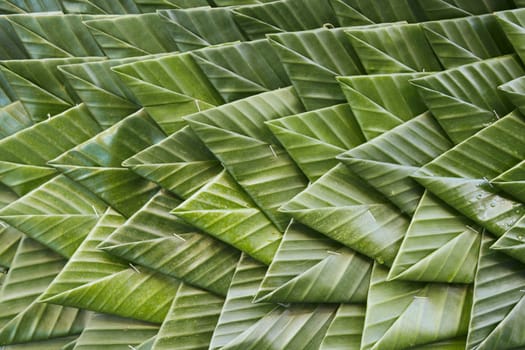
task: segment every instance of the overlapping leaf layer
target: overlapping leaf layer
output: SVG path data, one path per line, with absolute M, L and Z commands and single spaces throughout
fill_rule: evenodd
M 0 349 L 63 350 L 198 350 L 336 350 L 525 349 L 525 7 L 522 0 L 0 0 Z

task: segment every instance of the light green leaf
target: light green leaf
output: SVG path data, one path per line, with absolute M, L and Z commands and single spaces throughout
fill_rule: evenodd
M 264 122 L 304 111 L 303 107 L 292 88 L 286 88 L 257 95 L 212 109 L 198 113 L 185 118 L 197 135 L 215 155 L 238 183 L 250 196 L 259 207 L 282 232 L 290 221 L 288 215 L 278 212 L 278 208 L 306 187 L 306 180 L 295 164 L 278 144 L 268 127 Z
M 4 350 L 53 350 L 62 349 L 62 347 L 68 344 L 76 338 L 76 336 L 74 337 L 58 338 L 45 341 L 41 341 L 22 344 L 7 345 L 2 348 Z
M 338 165 L 281 208 L 282 211 L 287 213 L 300 222 L 349 247 L 388 266 L 392 264 L 408 226 L 409 220 L 395 208 L 389 204 L 374 190 L 352 173 L 343 165 Z
M 23 13 L 38 12 L 57 11 L 61 10 L 60 2 L 57 0 L 38 0 L 34 1 L 18 0 L 5 0 L 0 5 L 0 9 L 8 13 Z
M 186 126 L 157 144 L 151 146 L 124 161 L 122 165 L 129 168 L 134 172 L 143 177 L 158 184 L 163 188 L 177 195 L 181 198 L 186 199 L 220 173 L 223 169 L 219 162 L 195 134 L 190 127 Z
M 14 29 L 21 40 L 30 57 L 34 59 L 68 57 L 103 56 L 103 54 L 92 35 L 82 22 L 91 16 L 73 15 L 68 15 L 53 13 L 22 15 L 15 15 L 7 17 L 12 24 Z
M 363 69 L 358 58 L 344 33 L 344 29 L 333 29 L 322 28 L 318 29 L 299 32 L 291 32 L 267 36 L 270 42 L 276 50 L 300 98 L 308 111 L 346 102 L 335 77 L 339 75 L 353 75 L 362 73 Z
M 514 8 L 513 2 L 509 0 L 490 0 L 486 1 L 466 0 L 417 0 L 427 18 L 431 20 L 436 20 L 459 17 L 463 17 L 488 13 L 507 9 Z
M 170 214 L 171 210 L 180 205 L 181 201 L 166 193 L 159 192 L 127 221 L 108 237 L 99 247 L 112 254 L 182 280 L 188 283 L 211 291 L 219 295 L 226 295 L 232 276 L 240 255 L 238 251 L 209 236 L 199 232 L 176 217 Z
M 361 340 L 364 324 L 366 307 L 364 305 L 352 304 L 341 304 L 338 309 L 336 314 L 329 327 L 321 345 L 320 350 L 360 350 L 361 346 Z
M 524 203 L 525 203 L 525 161 L 522 161 L 515 166 L 504 172 L 497 177 L 490 181 L 496 186 L 513 197 Z
M 360 60 L 368 74 L 373 74 L 434 71 L 439 71 L 441 67 L 425 37 L 422 27 L 417 24 L 394 24 L 388 26 L 351 28 L 345 31 Z
M 109 15 L 114 14 L 120 14 L 141 13 L 135 1 L 131 0 L 115 0 L 111 1 L 99 0 L 62 0 L 61 3 L 66 13 L 94 14 L 99 15 L 105 14 Z
M 138 268 L 97 248 L 111 233 L 126 220 L 113 210 L 108 209 L 103 215 L 57 277 L 42 296 L 41 300 L 52 304 L 67 305 L 156 323 L 162 323 L 169 309 L 173 298 L 180 284 L 178 280 L 148 270 L 142 267 Z
M 429 282 L 458 283 L 471 283 L 474 279 L 480 242 L 480 237 L 474 224 L 426 191 L 420 201 L 388 276 L 389 280 L 397 279 L 414 281 Z
M 5 106 L 0 109 L 0 138 L 4 138 L 20 131 L 31 126 L 33 122 L 21 102 L 17 101 Z
M 213 332 L 216 326 L 224 303 L 224 299 L 207 292 L 190 287 L 185 285 L 181 285 L 174 300 L 170 310 L 160 329 L 153 346 L 151 350 L 172 350 L 174 347 L 187 350 L 208 349 Z
M 411 81 L 418 89 L 428 107 L 453 142 L 457 144 L 471 136 L 499 118 L 512 111 L 513 107 L 509 100 L 497 91 L 497 86 L 514 79 L 525 74 L 516 57 L 509 55 L 482 61 L 413 80 Z
M 141 344 L 135 347 L 136 350 L 152 350 L 154 342 L 155 342 L 156 338 L 156 336 L 153 336 L 153 337 L 145 341 Z
M 252 201 L 227 172 L 224 171 L 171 212 L 192 225 L 224 242 L 229 244 L 246 253 L 258 260 L 266 264 L 270 263 L 276 251 L 282 236 L 278 230 L 255 205 Z
M 403 212 L 412 215 L 423 193 L 423 188 L 409 176 L 419 168 L 451 148 L 452 144 L 447 138 L 438 124 L 429 113 L 425 113 L 369 141 L 346 152 L 338 157 L 348 168 L 385 196 Z
M 365 0 L 340 0 L 339 2 L 346 4 L 349 10 L 347 11 L 354 10 L 351 12 L 345 12 L 352 17 L 350 17 L 347 25 L 361 25 L 375 23 L 383 23 L 400 21 L 417 22 L 422 21 L 414 10 L 414 6 L 411 1 L 403 0 L 377 0 L 373 2 Z M 356 15 L 358 20 L 356 22 L 355 20 Z M 363 20 L 367 19 L 369 23 Z
M 525 216 L 523 216 L 518 222 L 501 236 L 490 248 L 506 254 L 524 263 L 525 263 Z
M 16 252 L 17 247 L 19 242 L 22 237 L 22 233 L 16 229 L 4 223 L 0 224 L 0 270 L 3 267 L 9 268 L 11 265 Z
M 417 89 L 409 83 L 411 79 L 428 75 L 427 73 L 396 73 L 398 74 L 378 75 L 370 75 L 343 77 L 338 78 L 342 90 L 366 139 L 369 140 L 421 114 L 428 109 L 417 92 Z
M 323 0 L 283 0 L 263 4 L 249 5 L 238 7 L 233 10 L 235 20 L 250 40 L 264 38 L 266 33 L 270 33 L 292 31 L 297 31 L 322 27 L 326 23 L 336 24 L 337 20 L 330 6 Z
M 167 23 L 157 14 L 143 14 L 137 15 L 133 14 L 97 19 L 88 20 L 84 22 L 89 29 L 106 56 L 113 58 L 122 58 L 176 51 L 177 47 L 175 43 L 171 38 L 167 29 Z
M 336 303 L 341 302 L 354 303 L 365 302 L 367 293 L 372 265 L 370 260 L 302 225 L 296 224 L 291 224 L 284 234 L 283 239 L 255 298 L 256 302 L 299 303 Z
M 422 24 L 426 37 L 438 58 L 443 66 L 448 69 L 494 57 L 512 53 L 512 46 L 498 24 L 495 16 L 491 14 L 479 16 L 471 16 L 463 18 L 428 22 Z
M 467 349 L 478 349 L 483 350 L 496 349 L 514 349 L 523 347 L 525 343 L 522 332 L 516 331 L 522 328 L 525 321 L 523 317 L 523 289 L 525 285 L 525 277 L 522 264 L 500 253 L 488 248 L 495 242 L 488 235 L 484 235 L 482 243 L 474 288 L 474 299 L 469 330 Z
M 266 123 L 274 135 L 280 142 L 297 165 L 310 181 L 315 181 L 338 163 L 336 156 L 364 142 L 364 138 L 353 114 L 347 103 L 270 121 Z
M 49 162 L 49 164 L 58 169 L 73 180 L 88 188 L 115 209 L 128 217 L 143 206 L 157 191 L 156 185 L 138 176 L 126 168 L 121 167 L 121 163 L 127 158 L 164 139 L 165 135 L 144 110 L 139 110 L 111 127 Z
M 486 228 L 494 234 L 500 236 L 517 222 L 519 218 L 523 215 L 524 205 L 498 193 L 498 191 L 489 181 L 520 162 L 525 158 L 525 143 L 520 131 L 525 125 L 525 119 L 519 112 L 515 111 L 499 120 L 442 155 L 438 157 L 414 174 L 414 178 L 431 192 L 464 215 Z
M 23 104 L 33 121 L 39 122 L 60 113 L 81 102 L 69 86 L 65 85 L 63 78 L 57 68 L 61 65 L 89 62 L 102 60 L 104 58 L 65 58 L 34 60 L 21 60 L 3 61 L 1 62 L 3 74 L 15 93 Z
M 362 341 L 362 349 L 387 349 L 391 350 L 406 349 L 451 339 L 462 336 L 467 334 L 468 324 L 472 299 L 472 293 L 469 286 L 446 284 L 424 284 L 411 282 L 391 281 L 386 280 L 388 271 L 376 264 L 373 271 L 371 284 L 368 297 L 364 331 Z
M 172 39 L 176 44 L 180 51 L 189 51 L 208 46 L 237 41 L 242 41 L 246 40 L 245 36 L 234 21 L 232 10 L 229 8 L 212 8 L 206 5 L 189 9 L 169 10 L 162 10 L 157 13 L 171 23 L 168 27 Z
M 127 318 L 95 313 L 91 317 L 82 333 L 76 343 L 74 350 L 99 350 L 102 348 L 110 350 L 130 350 L 130 346 L 136 347 L 158 333 L 159 326 L 157 325 Z
M 58 176 L 7 206 L 0 210 L 1 219 L 36 240 L 67 258 L 71 256 L 98 220 L 98 213 L 102 213 L 105 209 L 106 205 L 90 192 L 83 187 L 63 176 Z

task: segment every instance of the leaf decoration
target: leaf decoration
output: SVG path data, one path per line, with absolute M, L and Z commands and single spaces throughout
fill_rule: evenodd
M 461 337 L 467 334 L 469 315 L 472 302 L 472 292 L 469 286 L 446 284 L 424 284 L 411 282 L 387 281 L 388 271 L 376 264 L 372 273 L 372 279 L 368 297 L 364 331 L 362 341 L 362 349 L 405 349 Z
M 492 185 L 488 181 L 522 161 L 525 156 L 525 143 L 519 131 L 525 126 L 525 120 L 519 112 L 515 111 L 499 120 L 442 155 L 438 157 L 414 174 L 416 180 L 424 186 L 431 192 L 469 218 L 486 228 L 495 235 L 500 236 L 517 222 L 523 214 L 524 205 L 498 193 L 497 189 Z
M 336 24 L 337 20 L 330 6 L 327 6 L 326 2 L 322 0 L 308 0 L 304 1 L 296 0 L 284 0 L 275 2 L 243 6 L 233 9 L 234 18 L 243 31 L 250 40 L 263 39 L 267 33 L 271 33 L 289 31 L 298 31 L 322 27 L 326 23 Z
M 452 144 L 447 138 L 438 124 L 429 114 L 425 113 L 379 136 L 368 142 L 349 150 L 338 157 L 348 168 L 385 196 L 403 212 L 412 216 L 423 194 L 423 188 L 409 176 L 419 168 L 451 148 Z
M 241 31 L 235 22 L 231 9 L 222 7 L 216 8 L 212 8 L 205 5 L 202 7 L 196 7 L 187 9 L 167 10 L 162 10 L 157 13 L 171 23 L 168 27 L 171 37 L 180 51 L 190 51 L 205 47 L 229 42 L 242 41 L 246 40 L 245 36 Z
M 172 134 L 187 125 L 181 117 L 224 103 L 221 97 L 189 53 L 174 54 L 127 64 L 113 68 L 125 84 L 134 94 L 140 103 L 148 113 L 167 134 Z
M 524 322 L 522 314 L 524 306 L 523 297 L 523 289 L 525 285 L 525 277 L 522 264 L 511 258 L 488 248 L 495 242 L 488 235 L 484 235 L 479 258 L 478 269 L 474 286 L 474 298 L 472 312 L 472 317 L 470 323 L 467 349 L 474 349 L 486 350 L 495 348 L 502 349 L 513 349 L 523 347 L 525 343 L 523 336 L 518 330 Z
M 96 313 L 93 313 L 91 317 L 82 333 L 76 343 L 74 350 L 98 350 L 102 346 L 109 349 L 120 350 L 130 350 L 130 347 L 136 347 L 143 342 L 156 335 L 159 329 L 158 325 L 132 319 Z
M 149 147 L 123 162 L 122 165 L 129 168 L 139 175 L 159 185 L 163 188 L 177 195 L 181 198 L 186 199 L 220 173 L 223 169 L 219 162 L 195 134 L 190 127 L 186 126 L 155 145 Z
M 59 66 L 59 69 L 63 74 L 69 84 L 80 98 L 103 129 L 105 129 L 115 124 L 130 114 L 134 113 L 140 108 L 140 104 L 133 94 L 110 69 L 115 66 L 138 61 L 144 59 L 144 57 L 132 57 L 134 58 L 117 59 L 79 64 Z
M 298 221 L 351 248 L 388 266 L 392 264 L 408 226 L 408 219 L 383 199 L 379 194 L 342 165 L 338 165 L 327 173 L 281 208 L 282 211 L 289 214 Z
M 125 218 L 109 208 L 103 215 L 57 277 L 42 296 L 41 300 L 48 303 L 73 306 L 85 309 L 161 324 L 168 311 L 174 296 L 180 284 L 178 280 L 141 268 L 137 268 L 97 248 L 117 227 L 124 223 Z
M 0 5 L 0 10 L 4 11 L 8 13 L 29 13 L 34 12 L 61 11 L 61 6 L 59 0 L 55 0 L 43 1 L 42 0 L 32 1 L 29 2 L 24 0 L 5 0 Z
M 268 265 L 272 260 L 282 236 L 278 230 L 255 205 L 252 201 L 227 172 L 224 171 L 171 212 L 190 224 L 222 241 L 231 245 L 260 261 Z
M 340 6 L 345 5 L 347 9 L 344 13 L 346 18 L 347 23 L 341 23 L 341 25 L 350 25 L 354 26 L 359 25 L 365 25 L 375 23 L 384 23 L 401 21 L 416 22 L 422 21 L 421 19 L 415 10 L 415 8 L 411 1 L 403 0 L 379 0 L 374 3 L 369 2 L 365 0 L 339 0 Z M 341 14 L 337 17 L 340 18 Z
M 193 57 L 211 83 L 227 103 L 261 93 L 289 86 L 290 82 L 282 64 L 267 40 L 258 40 L 247 43 L 240 43 L 233 45 L 222 45 L 192 52 Z
M 361 340 L 364 324 L 366 307 L 364 305 L 354 304 L 341 304 L 338 309 L 336 314 L 329 327 L 321 345 L 320 350 L 360 350 Z
M 116 124 L 51 161 L 50 164 L 97 195 L 115 209 L 128 217 L 143 206 L 157 191 L 156 185 L 136 175 L 128 169 L 121 167 L 121 163 L 132 155 L 164 139 L 165 135 L 144 110 L 140 110 Z
M 206 235 L 196 232 L 195 228 L 186 224 L 181 220 L 170 214 L 171 210 L 180 205 L 181 201 L 169 194 L 163 192 L 159 192 L 124 224 L 108 237 L 99 247 L 112 254 L 182 280 L 188 283 L 211 291 L 219 295 L 226 295 L 232 277 L 239 258 L 238 251 Z
M 516 57 L 511 55 L 486 60 L 452 69 L 428 76 L 412 80 L 412 82 L 418 89 L 428 107 L 453 142 L 457 144 L 463 141 L 499 118 L 512 111 L 513 107 L 508 99 L 497 91 L 497 86 L 523 75 L 524 72 Z
M 0 292 L 0 344 L 4 345 L 44 340 L 76 334 L 81 332 L 87 319 L 88 312 L 65 307 L 38 303 L 37 300 L 51 282 L 64 266 L 65 262 L 63 258 L 35 241 L 23 237 L 17 250 L 13 263 Z
M 278 212 L 278 208 L 306 187 L 306 180 L 295 164 L 277 142 L 264 122 L 305 111 L 292 87 L 257 95 L 192 115 L 185 119 L 198 136 L 215 155 L 233 177 L 277 227 L 283 232 L 289 221 L 288 215 Z
M 361 74 L 363 70 L 358 58 L 346 37 L 343 28 L 330 29 L 321 28 L 312 30 L 268 35 L 268 39 L 275 49 L 280 58 L 293 85 L 307 110 L 314 110 L 345 102 L 345 98 L 335 78 L 336 76 Z
M 274 135 L 280 142 L 297 165 L 310 181 L 315 181 L 329 170 L 338 164 L 336 156 L 364 142 L 364 138 L 355 117 L 347 103 L 269 121 L 267 124 Z
M 106 56 L 110 58 L 121 58 L 154 54 L 176 51 L 177 47 L 168 32 L 166 22 L 161 19 L 158 14 L 143 14 L 137 15 L 133 14 L 97 19 L 88 20 L 84 22 L 89 29 Z
M 216 327 L 213 334 L 209 348 L 211 350 L 221 349 L 242 335 L 244 331 L 253 328 L 261 318 L 273 310 L 281 308 L 279 306 L 268 303 L 253 303 L 252 301 L 265 274 L 267 267 L 243 254 L 236 269 L 232 282 Z
M 425 37 L 422 27 L 417 24 L 395 24 L 386 26 L 351 28 L 345 31 L 360 60 L 368 74 L 398 73 L 409 72 L 440 71 L 441 67 L 433 52 L 431 47 Z
M 89 62 L 101 60 L 104 58 L 88 57 L 82 58 L 65 58 L 34 60 L 21 60 L 3 61 L 1 62 L 3 74 L 17 96 L 24 106 L 34 122 L 39 122 L 60 113 L 81 102 L 69 86 L 64 84 L 63 78 L 56 67 L 62 65 Z
M 13 28 L 11 22 L 7 19 L 12 16 L 2 16 L 0 19 L 0 41 L 2 42 L 2 46 L 0 48 L 0 59 L 3 60 L 21 59 L 28 58 L 29 56 L 24 47 L 20 39 Z M 0 8 L 2 6 L 0 3 Z
M 372 75 L 341 77 L 338 78 L 342 90 L 366 139 L 370 140 L 399 125 L 425 112 L 427 108 L 418 93 L 416 88 L 409 83 L 411 79 L 428 75 L 427 73 L 396 73 L 398 74 Z
M 426 191 L 420 201 L 388 276 L 389 280 L 398 279 L 403 280 L 427 282 L 458 283 L 471 283 L 474 279 L 480 242 L 480 236 L 474 224 Z
M 0 108 L 0 138 L 4 138 L 20 131 L 31 126 L 33 122 L 21 102 L 17 101 Z
M 163 324 L 160 329 L 152 348 L 154 350 L 171 350 L 174 346 L 181 348 L 190 350 L 195 349 L 208 349 L 212 335 L 216 325 L 224 303 L 224 299 L 203 291 L 185 285 L 181 285 L 174 300 L 171 308 Z
M 501 236 L 490 248 L 506 254 L 524 263 L 525 263 L 525 257 L 524 253 L 525 247 L 524 243 L 525 241 L 525 215 L 512 227 Z
M 512 47 L 505 34 L 497 22 L 496 16 L 490 14 L 479 16 L 471 16 L 462 18 L 429 22 L 422 24 L 426 37 L 442 65 L 447 69 L 453 68 L 483 60 L 512 53 Z
M 58 176 L 0 210 L 0 218 L 4 221 L 65 257 L 71 256 L 98 220 L 98 213 L 102 213 L 105 209 L 106 205 L 90 192 L 83 187 L 63 176 Z
M 59 13 L 44 14 L 18 15 L 9 16 L 8 18 L 17 34 L 31 58 L 35 59 L 67 57 L 104 56 L 92 35 L 82 22 L 90 17 L 79 15 L 66 15 Z
M 353 303 L 365 303 L 372 265 L 370 260 L 302 225 L 296 224 L 291 224 L 284 234 L 283 239 L 255 298 L 256 302 L 293 303 L 336 303 L 340 302 Z

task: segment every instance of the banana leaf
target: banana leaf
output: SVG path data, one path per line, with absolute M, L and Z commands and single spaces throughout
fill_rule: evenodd
M 349 26 L 363 25 L 375 23 L 384 23 L 401 21 L 414 22 L 420 22 L 422 19 L 413 4 L 413 1 L 407 0 L 377 0 L 373 2 L 362 0 L 336 0 L 330 2 L 335 11 L 341 25 L 342 26 L 348 25 Z
M 525 203 L 525 161 L 523 161 L 518 164 L 510 169 L 504 172 L 492 180 L 491 182 L 496 186 L 513 197 L 524 203 Z
M 18 132 L 33 125 L 33 122 L 21 102 L 17 101 L 0 108 L 0 138 L 2 139 Z
M 56 338 L 51 340 L 34 342 L 23 344 L 7 345 L 2 348 L 4 350 L 51 350 L 62 349 L 62 347 L 67 345 L 71 343 L 77 337 L 67 337 L 63 338 Z
M 342 90 L 366 139 L 370 140 L 399 125 L 425 112 L 427 108 L 418 93 L 416 88 L 408 82 L 412 79 L 427 76 L 429 73 L 397 73 L 393 74 L 369 75 L 344 77 L 338 78 Z
M 141 56 L 176 51 L 177 47 L 169 34 L 166 22 L 156 13 L 149 13 L 147 14 L 133 14 L 97 19 L 92 19 L 84 21 L 85 25 L 89 29 L 106 56 L 110 58 L 123 58 L 137 56 Z
M 160 191 L 155 196 L 105 240 L 99 247 L 111 254 L 137 264 L 145 266 L 217 294 L 225 296 L 229 286 L 240 255 L 238 251 L 202 233 L 170 214 L 171 210 L 180 205 L 181 201 L 169 194 Z
M 458 144 L 474 134 L 512 111 L 513 107 L 509 100 L 497 90 L 498 86 L 525 74 L 522 67 L 515 56 L 510 55 L 490 59 L 466 65 L 428 76 L 412 80 L 430 110 L 453 142 Z
M 35 1 L 15 0 L 4 0 L 0 5 L 0 10 L 9 13 L 25 13 L 36 12 L 57 11 L 61 10 L 60 0 L 39 0 Z
M 110 1 L 102 0 L 62 0 L 61 2 L 65 12 L 70 13 L 97 14 L 117 15 L 147 13 L 168 8 L 175 8 L 188 6 L 199 6 L 208 5 L 207 0 L 114 0 Z
M 511 43 L 515 51 L 523 62 L 525 58 L 524 44 L 525 36 L 524 38 L 525 30 L 525 12 L 523 8 L 514 10 L 499 12 L 495 14 L 498 20 L 500 26 Z
M 515 107 L 519 109 L 522 113 L 525 112 L 525 79 L 522 75 L 520 77 L 501 85 L 498 88 L 511 102 Z
M 12 23 L 13 27 L 28 53 L 30 58 L 34 59 L 55 58 L 79 57 L 90 56 L 105 56 L 92 35 L 83 23 L 84 20 L 89 20 L 92 16 L 78 15 L 65 15 L 61 13 L 47 13 L 45 14 L 17 15 L 7 16 L 8 20 Z
M 486 1 L 468 0 L 416 0 L 423 12 L 423 15 L 430 20 L 437 20 L 450 18 L 463 17 L 475 15 L 479 15 L 507 9 L 514 8 L 514 3 L 510 0 L 490 0 Z
M 321 345 L 319 350 L 361 350 L 361 340 L 364 324 L 366 307 L 364 305 L 354 304 L 341 304 L 338 309 L 336 314 L 329 327 Z
M 20 39 L 17 35 L 10 21 L 8 20 L 9 16 L 0 16 L 0 42 L 2 42 L 2 46 L 0 48 L 0 59 L 3 60 L 22 59 L 29 58 L 29 56 L 25 49 L 25 48 Z
M 501 236 L 490 248 L 506 254 L 524 263 L 525 263 L 525 216 L 523 216 L 518 222 Z

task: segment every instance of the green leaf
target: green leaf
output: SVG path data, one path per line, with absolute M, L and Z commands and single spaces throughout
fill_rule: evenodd
M 144 59 L 144 57 L 132 57 L 134 58 L 108 60 L 104 61 L 70 65 L 59 66 L 59 69 L 77 94 L 92 114 L 102 128 L 107 128 L 113 125 L 127 116 L 135 112 L 140 108 L 140 104 L 129 89 L 119 80 L 117 75 L 110 69 L 115 66 L 138 61 Z
M 110 58 L 122 58 L 176 51 L 177 47 L 175 43 L 171 38 L 167 30 L 167 23 L 161 19 L 159 15 L 153 13 L 151 14 L 143 14 L 137 15 L 133 14 L 97 19 L 88 20 L 84 22 L 89 29 L 106 56 Z
M 111 1 L 99 0 L 62 0 L 61 2 L 66 13 L 95 14 L 95 15 L 110 14 L 120 14 L 141 13 L 135 1 L 131 0 L 115 0 Z
M 211 291 L 219 295 L 226 295 L 235 268 L 239 259 L 238 251 L 207 235 L 202 234 L 172 215 L 170 211 L 181 204 L 180 200 L 167 193 L 159 192 L 124 224 L 108 237 L 99 247 L 112 254 L 182 280 L 188 283 Z
M 490 181 L 499 188 L 513 197 L 524 203 L 525 203 L 525 189 L 523 185 L 525 181 L 525 161 L 522 161 L 515 166 L 504 172 L 497 177 Z
M 180 51 L 190 51 L 208 46 L 237 41 L 242 41 L 246 40 L 245 36 L 241 31 L 235 22 L 231 8 L 212 8 L 206 5 L 202 7 L 195 6 L 195 8 L 174 10 L 162 10 L 157 13 L 171 23 L 168 27 L 168 29 L 174 42 Z
M 82 22 L 83 20 L 91 18 L 89 16 L 75 15 L 67 15 L 54 13 L 46 14 L 17 15 L 9 16 L 8 18 L 21 41 L 29 54 L 30 58 L 36 59 L 65 57 L 104 56 L 92 35 Z
M 365 302 L 367 293 L 372 265 L 370 260 L 302 225 L 296 224 L 291 224 L 284 234 L 283 239 L 255 298 L 256 302 L 299 303 L 336 303 L 340 302 L 353 303 Z
M 429 282 L 458 283 L 471 283 L 474 279 L 480 242 L 480 237 L 474 224 L 426 191 L 420 201 L 388 276 L 389 280 L 397 279 L 414 281 Z
M 0 41 L 2 42 L 2 46 L 0 48 L 0 59 L 2 60 L 19 59 L 28 58 L 28 54 L 25 49 L 23 44 L 19 37 L 18 37 L 9 20 L 8 21 L 9 16 L 2 16 L 0 19 Z
M 88 313 L 81 310 L 52 305 L 38 303 L 37 300 L 51 282 L 64 266 L 65 260 L 60 256 L 35 241 L 25 237 L 20 243 L 13 263 L 0 292 L 0 341 L 1 345 L 29 342 L 67 336 L 73 334 L 77 334 L 81 332 L 87 319 Z
M 524 263 L 525 263 L 525 256 L 524 252 L 525 248 L 525 217 L 522 217 L 518 222 L 501 236 L 490 248 L 506 254 Z
M 488 13 L 513 8 L 514 6 L 513 2 L 509 0 L 490 0 L 486 1 L 466 0 L 417 0 L 426 17 L 431 20 L 436 20 L 459 17 L 463 17 Z
M 511 102 L 515 106 L 523 113 L 525 112 L 525 77 L 519 77 L 504 84 L 499 86 L 498 89 L 503 92 L 503 93 Z
M 171 350 L 174 346 L 178 348 L 190 350 L 195 349 L 208 349 L 213 332 L 216 326 L 224 303 L 224 299 L 209 293 L 185 285 L 181 285 L 174 300 L 169 313 L 160 329 L 153 346 L 151 350 Z
M 65 338 L 59 338 L 43 341 L 34 342 L 23 344 L 7 345 L 2 348 L 4 350 L 53 350 L 60 349 L 64 346 L 68 344 L 77 337 L 67 337 Z
M 289 214 L 298 221 L 351 248 L 388 266 L 392 264 L 408 226 L 408 219 L 395 208 L 389 204 L 374 190 L 343 166 L 339 164 L 280 209 Z
M 412 82 L 418 89 L 428 107 L 453 142 L 457 144 L 463 141 L 499 118 L 512 111 L 513 107 L 509 100 L 497 91 L 497 86 L 514 79 L 525 74 L 516 57 L 511 55 L 486 60 L 452 69 L 439 73 L 412 80 Z
M 111 127 L 49 162 L 49 164 L 58 169 L 73 180 L 88 188 L 115 209 L 128 217 L 143 206 L 157 191 L 156 185 L 138 176 L 126 168 L 121 167 L 121 163 L 132 155 L 164 139 L 165 135 L 144 110 L 139 110 Z
M 174 296 L 180 284 L 178 280 L 148 270 L 144 268 L 138 268 L 97 248 L 117 227 L 124 223 L 125 219 L 114 211 L 109 208 L 103 215 L 57 277 L 42 296 L 41 301 L 54 304 L 73 306 L 77 307 L 155 323 L 162 323 L 168 311 Z
M 315 181 L 329 170 L 338 164 L 336 156 L 364 142 L 364 138 L 353 114 L 348 104 L 341 104 L 334 106 L 273 120 L 266 123 L 271 131 L 283 146 L 294 161 L 310 181 Z
M 415 179 L 431 192 L 464 215 L 486 228 L 499 237 L 521 218 L 524 205 L 498 193 L 497 189 L 492 185 L 488 181 L 522 161 L 525 156 L 525 143 L 520 131 L 525 125 L 525 120 L 519 112 L 515 111 L 497 121 L 447 152 L 438 157 L 414 174 Z
M 425 37 L 422 27 L 417 24 L 393 24 L 393 25 L 368 28 L 362 27 L 355 29 L 351 28 L 345 31 L 360 60 L 368 74 L 396 73 L 409 72 L 440 71 L 441 67 Z
M 230 102 L 251 96 L 256 94 L 289 86 L 290 82 L 281 62 L 267 40 L 258 40 L 247 43 L 240 43 L 232 45 L 223 45 L 196 51 L 192 53 L 195 60 L 209 80 L 226 102 Z
M 102 348 L 110 350 L 130 350 L 130 347 L 136 347 L 158 333 L 159 326 L 157 325 L 127 318 L 95 313 L 91 317 L 82 333 L 78 339 L 76 344 L 74 350 L 98 350 Z
M 4 223 L 0 224 L 0 270 L 3 267 L 9 268 L 11 265 L 13 260 L 20 240 L 23 234 L 19 231 L 12 227 Z
M 347 39 L 342 28 L 333 29 L 321 28 L 317 29 L 299 32 L 290 32 L 267 36 L 270 42 L 274 47 L 282 62 L 293 85 L 307 110 L 314 110 L 345 102 L 345 98 L 335 78 L 340 75 L 353 75 L 362 73 L 363 69 L 356 54 Z
M 127 64 L 113 68 L 125 84 L 134 94 L 140 103 L 167 134 L 171 134 L 187 125 L 180 117 L 218 105 L 224 102 L 197 64 L 189 53 L 184 54 L 174 54 Z
M 412 216 L 423 193 L 423 188 L 409 176 L 422 166 L 429 162 L 452 147 L 451 143 L 444 134 L 441 128 L 429 113 L 425 113 L 379 136 L 368 142 L 349 150 L 338 157 L 348 168 L 385 196 L 403 212 Z
M 0 138 L 4 138 L 24 129 L 31 126 L 33 122 L 21 102 L 17 101 L 5 106 L 0 109 Z
M 360 350 L 361 346 L 361 340 L 364 324 L 366 307 L 364 305 L 352 304 L 341 304 L 338 309 L 336 314 L 329 327 L 321 345 L 320 350 Z
M 38 122 L 42 121 L 56 114 L 58 114 L 81 102 L 69 86 L 65 84 L 61 75 L 57 67 L 62 65 L 89 62 L 102 60 L 104 58 L 85 58 L 65 58 L 34 60 L 22 60 L 2 61 L 0 64 L 6 79 L 26 109 L 33 121 Z
M 290 221 L 288 215 L 278 212 L 278 208 L 306 187 L 306 179 L 285 151 L 279 147 L 277 142 L 264 122 L 304 111 L 299 99 L 292 88 L 286 88 L 257 95 L 222 106 L 198 113 L 185 118 L 197 135 L 215 155 L 238 183 L 250 196 L 259 207 L 282 232 Z
M 488 249 L 495 241 L 484 234 L 482 243 L 474 288 L 474 298 L 472 310 L 472 315 L 469 327 L 468 344 L 467 349 L 476 349 L 485 350 L 497 348 L 502 349 L 514 349 L 523 347 L 525 343 L 522 332 L 516 331 L 524 325 L 523 312 L 524 305 L 523 298 L 523 289 L 525 285 L 525 277 L 522 264 L 501 253 Z
M 428 73 L 396 73 L 398 74 L 378 75 L 370 75 L 343 77 L 339 77 L 338 80 L 359 125 L 366 139 L 369 140 L 421 114 L 428 109 L 417 92 L 417 89 L 409 83 L 411 79 L 428 75 Z
M 38 12 L 57 11 L 61 10 L 60 2 L 57 0 L 38 0 L 29 2 L 24 0 L 5 0 L 0 5 L 0 9 L 8 13 L 23 13 Z
M 347 11 L 344 13 L 351 17 L 349 17 L 347 25 L 362 25 L 374 23 L 382 23 L 402 21 L 415 22 L 422 21 L 414 10 L 414 6 L 411 1 L 403 0 L 380 0 L 373 2 L 374 3 L 364 0 L 339 0 L 339 2 L 346 5 Z M 357 16 L 357 21 L 355 20 Z
M 495 14 L 498 20 L 499 24 L 503 30 L 508 39 L 523 62 L 525 58 L 525 9 L 517 9 L 516 10 L 506 11 L 500 12 Z
M 512 53 L 513 51 L 510 43 L 501 28 L 497 23 L 496 16 L 490 14 L 479 16 L 471 16 L 463 18 L 428 22 L 422 24 L 426 37 L 444 68 L 453 68 L 490 58 Z
M 472 300 L 472 293 L 469 286 L 446 284 L 424 284 L 411 282 L 387 281 L 388 271 L 376 264 L 374 268 L 368 298 L 364 329 L 362 341 L 362 349 L 406 349 L 451 339 L 466 335 Z
M 190 127 L 186 126 L 155 145 L 149 147 L 123 162 L 122 165 L 129 168 L 139 175 L 159 185 L 163 188 L 177 195 L 181 198 L 186 199 L 220 173 L 223 169 L 219 162 L 195 134 Z
M 326 23 L 336 24 L 337 20 L 330 6 L 328 6 L 324 0 L 282 0 L 268 3 L 249 5 L 238 7 L 233 10 L 235 20 L 250 40 L 265 38 L 265 34 L 270 33 L 292 31 L 297 31 L 322 27 Z
M 281 239 L 282 235 L 278 230 L 255 205 L 228 173 L 224 171 L 171 212 L 192 225 L 226 243 L 231 245 L 266 264 L 271 262 Z

